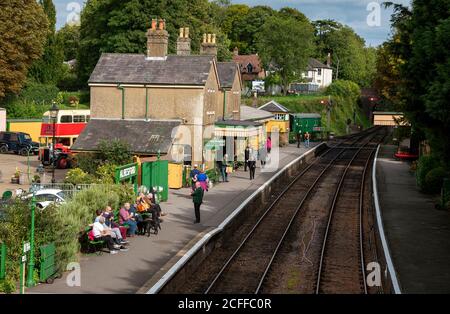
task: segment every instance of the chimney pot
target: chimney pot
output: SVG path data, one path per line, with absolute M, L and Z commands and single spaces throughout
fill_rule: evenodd
M 156 30 L 157 20 L 156 19 L 152 19 L 151 25 L 151 29 L 153 30 Z
M 239 55 L 239 52 L 238 47 L 235 47 L 233 51 L 233 53 L 235 56 Z
M 206 43 L 207 37 L 207 36 L 204 32 L 203 37 L 203 43 Z
M 179 37 L 182 38 L 184 37 L 183 32 L 183 30 L 185 29 L 181 28 L 179 30 Z
M 159 30 L 164 30 L 165 28 L 165 21 L 164 19 L 160 19 L 159 22 Z
M 187 28 L 189 27 L 185 28 L 184 32 L 185 38 L 189 38 L 189 28 Z

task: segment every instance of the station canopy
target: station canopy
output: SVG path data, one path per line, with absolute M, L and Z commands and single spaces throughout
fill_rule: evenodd
M 257 122 L 250 121 L 232 120 L 225 120 L 223 121 L 219 121 L 215 123 L 215 128 L 214 135 L 217 137 L 239 137 L 243 138 L 257 136 L 261 135 L 262 129 L 262 124 Z

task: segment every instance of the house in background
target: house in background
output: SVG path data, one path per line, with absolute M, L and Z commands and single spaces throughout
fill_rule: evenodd
M 309 92 L 316 92 L 327 87 L 332 84 L 333 78 L 333 70 L 331 66 L 331 56 L 329 53 L 327 60 L 325 64 L 314 58 L 309 58 L 307 70 L 301 75 L 305 82 L 299 83 L 292 83 L 290 89 L 291 91 L 296 93 Z
M 239 51 L 237 47 L 233 50 L 233 61 L 237 63 L 239 66 L 243 82 L 246 83 L 244 87 L 244 93 L 247 94 L 252 88 L 252 82 L 258 83 L 262 81 L 266 78 L 266 73 L 264 69 L 260 58 L 258 54 L 244 55 L 239 55 Z
M 279 142 L 281 146 L 287 145 L 289 143 L 290 121 L 290 110 L 273 100 L 259 107 L 258 109 L 263 110 L 269 112 L 273 114 L 273 118 L 266 124 L 266 128 L 267 136 L 272 136 L 272 132 L 279 132 Z

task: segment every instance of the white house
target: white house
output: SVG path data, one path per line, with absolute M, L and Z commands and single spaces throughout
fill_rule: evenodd
M 330 64 L 330 57 L 329 57 L 326 65 L 314 58 L 310 58 L 308 65 L 307 72 L 303 74 L 303 78 L 305 78 L 309 84 L 317 85 L 319 89 L 325 88 L 331 85 L 333 77 L 333 71 Z

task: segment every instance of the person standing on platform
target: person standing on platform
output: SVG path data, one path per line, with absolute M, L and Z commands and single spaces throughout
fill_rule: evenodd
M 202 187 L 201 186 L 200 182 L 196 182 L 195 189 L 191 194 L 191 195 L 193 198 L 194 207 L 195 213 L 195 219 L 194 224 L 199 223 L 200 223 L 200 207 L 203 201 L 204 191 Z
M 259 151 L 259 157 L 261 164 L 261 168 L 264 168 L 266 163 L 267 157 L 267 151 L 266 147 L 261 147 Z
M 250 157 L 248 164 L 249 168 L 250 176 L 250 180 L 253 180 L 255 177 L 256 163 L 256 159 L 253 153 Z
M 296 135 L 297 143 L 297 148 L 300 148 L 301 146 L 302 132 L 303 131 L 299 130 Z
M 267 153 L 269 154 L 271 153 L 272 145 L 271 137 L 269 136 L 266 141 L 266 143 Z
M 245 156 L 244 171 L 247 172 L 248 163 L 250 156 L 252 153 L 252 149 L 251 149 L 249 144 L 248 144 L 245 150 L 244 154 Z
M 305 135 L 305 147 L 308 148 L 310 147 L 310 136 L 309 132 L 306 132 Z
M 200 171 L 197 164 L 194 164 L 194 168 L 193 168 L 190 173 L 191 185 L 193 191 L 195 189 L 195 185 L 197 181 L 197 177 L 200 173 Z

